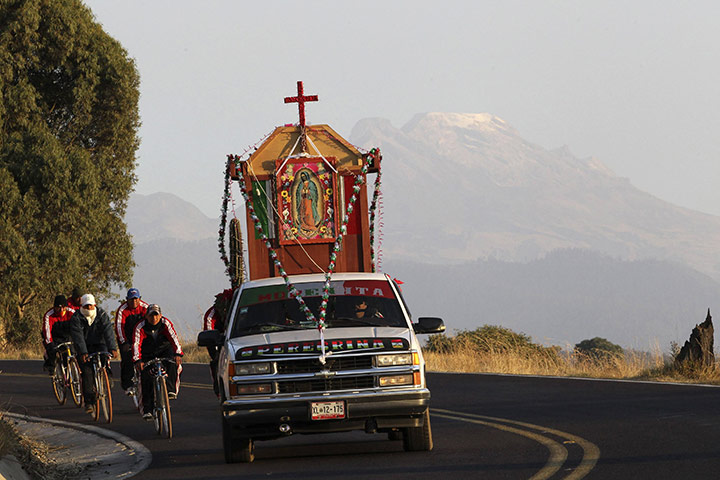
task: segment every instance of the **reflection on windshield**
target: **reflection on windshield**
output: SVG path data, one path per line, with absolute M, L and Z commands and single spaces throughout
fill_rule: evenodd
M 337 295 L 329 297 L 325 318 L 326 328 L 341 328 L 363 326 L 408 327 L 396 298 L 376 297 L 361 295 Z M 261 303 L 247 304 L 241 300 L 233 322 L 232 337 L 278 331 L 316 328 L 316 323 L 308 319 L 296 299 L 283 298 L 275 301 L 265 301 Z M 320 296 L 303 296 L 305 303 L 317 319 L 319 318 L 319 308 L 322 301 Z

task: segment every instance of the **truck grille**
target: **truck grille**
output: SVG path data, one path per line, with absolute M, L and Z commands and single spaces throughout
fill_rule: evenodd
M 374 377 L 370 376 L 365 376 L 361 377 L 350 377 L 289 381 L 282 381 L 278 382 L 278 393 L 296 393 L 341 390 L 349 390 L 373 388 L 375 385 Z
M 322 370 L 339 371 L 366 369 L 372 368 L 372 356 L 368 355 L 362 356 L 349 356 L 333 358 L 328 359 L 324 366 L 316 359 L 308 359 L 288 361 L 279 361 L 277 364 L 277 374 L 311 373 L 318 372 Z

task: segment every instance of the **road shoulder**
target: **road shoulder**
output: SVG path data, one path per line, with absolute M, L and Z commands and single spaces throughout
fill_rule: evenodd
M 101 479 L 105 478 L 122 479 L 132 477 L 148 467 L 152 459 L 150 451 L 137 441 L 116 432 L 94 426 L 3 412 L 2 415 L 5 421 L 12 423 L 20 434 L 37 441 L 43 442 L 49 446 L 48 456 L 56 465 L 73 464 L 82 471 L 82 477 L 86 478 Z

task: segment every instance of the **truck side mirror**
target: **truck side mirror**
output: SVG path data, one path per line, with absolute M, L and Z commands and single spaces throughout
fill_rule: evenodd
M 445 327 L 444 323 L 442 319 L 437 317 L 418 317 L 418 323 L 413 324 L 413 328 L 416 334 L 428 334 L 441 333 L 445 331 Z
M 208 347 L 221 346 L 224 341 L 224 335 L 221 331 L 217 330 L 207 330 L 199 333 L 197 338 L 197 342 L 198 346 L 204 347 Z

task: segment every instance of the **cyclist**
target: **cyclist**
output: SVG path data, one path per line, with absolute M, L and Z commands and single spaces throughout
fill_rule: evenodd
M 167 383 L 169 399 L 177 398 L 180 384 L 180 375 L 182 371 L 182 348 L 173 324 L 168 318 L 162 316 L 160 306 L 156 304 L 150 304 L 144 317 L 136 326 L 133 337 L 133 359 L 137 369 L 141 372 L 140 393 L 143 418 L 151 421 L 154 406 L 153 389 L 153 380 L 149 371 L 144 370 L 145 362 L 154 358 L 163 358 L 168 359 L 174 356 L 175 363 L 166 360 L 162 363 L 168 376 Z
M 55 345 L 69 341 L 71 338 L 70 331 L 70 320 L 74 312 L 71 308 L 67 307 L 67 301 L 64 295 L 57 295 L 54 300 L 53 308 L 49 309 L 43 316 L 42 333 L 43 344 L 46 351 L 44 366 L 52 376 L 55 366 Z
M 68 297 L 67 306 L 74 311 L 78 310 L 82 306 L 81 303 L 82 294 L 79 287 L 74 287 L 69 298 Z
M 126 301 L 119 306 L 115 316 L 115 329 L 121 356 L 121 386 L 127 395 L 131 395 L 133 372 L 132 349 L 132 337 L 135 327 L 145 314 L 148 306 L 146 302 L 142 300 L 138 288 L 130 288 L 127 292 L 126 297 Z
M 96 399 L 96 393 L 94 387 L 93 371 L 92 366 L 88 359 L 88 354 L 98 352 L 109 351 L 113 359 L 118 355 L 113 325 L 108 315 L 102 308 L 98 307 L 93 294 L 86 294 L 81 297 L 81 307 L 73 315 L 71 319 L 71 331 L 72 339 L 80 357 L 83 395 L 85 400 L 85 412 L 94 413 L 93 406 Z

